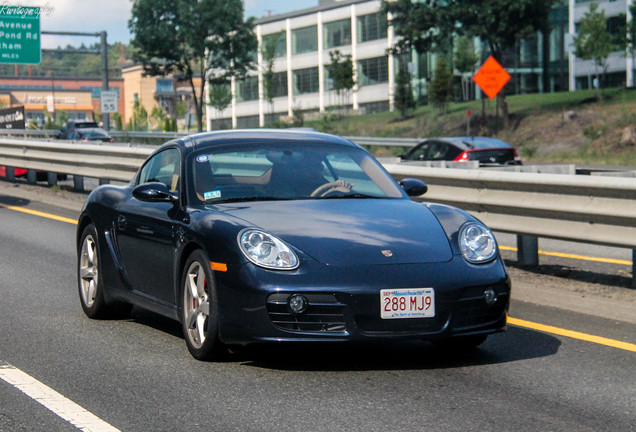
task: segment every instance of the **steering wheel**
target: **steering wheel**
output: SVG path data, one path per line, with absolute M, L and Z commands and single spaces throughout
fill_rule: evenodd
M 310 195 L 312 197 L 324 197 L 331 193 L 337 192 L 346 193 L 350 192 L 352 185 L 346 182 L 340 180 L 338 181 L 330 182 L 322 185 L 316 188 Z

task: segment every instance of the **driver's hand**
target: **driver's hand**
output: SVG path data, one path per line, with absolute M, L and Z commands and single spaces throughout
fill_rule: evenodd
M 337 187 L 341 187 L 349 190 L 349 191 L 353 188 L 353 184 L 347 181 L 340 179 L 335 182 L 336 186 Z

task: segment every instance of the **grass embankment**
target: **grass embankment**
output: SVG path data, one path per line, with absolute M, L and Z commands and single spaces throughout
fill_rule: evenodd
M 305 126 L 340 135 L 386 137 L 406 137 L 463 136 L 467 134 L 467 111 L 471 111 L 470 134 L 497 137 L 514 145 L 526 163 L 532 162 L 582 163 L 636 166 L 636 89 L 605 89 L 600 100 L 595 100 L 595 93 L 591 90 L 572 92 L 510 96 L 506 97 L 510 115 L 509 127 L 504 127 L 500 112 L 497 119 L 495 101 L 474 101 L 450 104 L 444 112 L 429 106 L 418 107 L 408 118 L 402 120 L 397 112 L 387 112 L 357 116 L 353 115 L 342 117 L 325 115 L 319 120 L 307 121 Z M 400 153 L 397 148 L 372 149 L 379 155 Z

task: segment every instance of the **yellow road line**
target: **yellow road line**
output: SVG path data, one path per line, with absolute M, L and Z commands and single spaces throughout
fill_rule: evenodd
M 558 252 L 552 252 L 539 250 L 538 253 L 542 255 L 558 257 L 573 259 L 606 263 L 632 266 L 632 261 L 615 259 L 598 257 L 592 257 L 573 254 L 562 253 Z M 518 249 L 514 247 L 504 246 L 499 246 L 499 249 L 507 251 L 518 251 Z
M 59 216 L 47 213 L 37 211 L 15 206 L 9 206 L 0 204 L 0 206 L 11 210 L 19 212 L 33 215 L 54 220 L 63 222 L 77 225 L 77 220 L 69 218 Z
M 620 349 L 629 351 L 636 352 L 636 344 L 629 343 L 597 336 L 579 332 L 542 324 L 509 317 L 508 318 L 508 323 L 517 326 L 568 337 Z

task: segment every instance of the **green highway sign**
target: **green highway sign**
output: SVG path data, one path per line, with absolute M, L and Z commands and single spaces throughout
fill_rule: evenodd
M 41 60 L 40 7 L 11 6 L 5 3 L 0 5 L 0 63 L 40 64 Z

